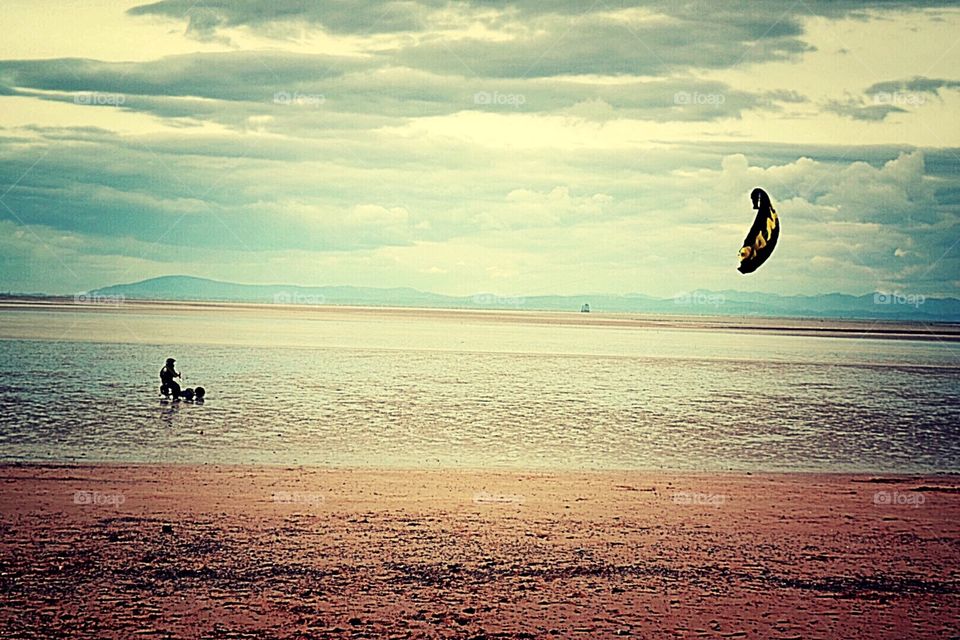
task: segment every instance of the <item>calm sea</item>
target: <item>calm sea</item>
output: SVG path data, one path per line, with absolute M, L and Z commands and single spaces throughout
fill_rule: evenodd
M 1 460 L 310 464 L 334 466 L 452 468 L 888 471 L 960 471 L 960 342 L 802 335 L 776 330 L 645 322 L 593 314 L 488 313 L 128 304 L 71 308 L 5 307 L 0 310 L 0 456 Z M 176 357 L 187 386 L 205 386 L 209 395 L 204 405 L 160 402 L 158 372 L 167 356 Z

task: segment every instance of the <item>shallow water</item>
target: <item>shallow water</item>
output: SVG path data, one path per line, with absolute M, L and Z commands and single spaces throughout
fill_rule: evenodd
M 0 460 L 25 460 L 312 464 L 347 466 L 583 469 L 633 468 L 854 471 L 960 471 L 960 344 L 946 342 L 785 335 L 777 332 L 730 331 L 603 324 L 602 317 L 556 322 L 564 314 L 381 313 L 357 310 L 204 309 L 173 306 L 168 309 L 115 309 L 0 312 Z M 203 385 L 209 391 L 206 404 L 161 403 L 157 391 L 159 370 L 168 354 L 176 357 L 187 386 Z

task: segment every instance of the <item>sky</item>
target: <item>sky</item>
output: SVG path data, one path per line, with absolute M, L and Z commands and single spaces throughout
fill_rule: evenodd
M 0 291 L 70 294 L 162 275 L 181 274 L 247 283 L 408 287 L 460 296 L 489 291 L 502 295 L 641 293 L 665 297 L 696 289 L 757 291 L 784 294 L 896 292 L 905 295 L 960 297 L 960 9 L 948 2 L 838 1 L 746 2 L 499 0 L 446 1 L 162 0 L 157 2 L 4 0 L 0 13 Z M 748 194 L 757 185 L 769 191 L 783 225 L 779 244 L 767 264 L 751 275 L 737 273 L 738 251 L 754 217 Z

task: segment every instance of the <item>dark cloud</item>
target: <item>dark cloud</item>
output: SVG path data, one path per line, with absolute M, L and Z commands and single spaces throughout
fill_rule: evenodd
M 160 16 L 189 22 L 187 32 L 208 39 L 218 27 L 243 25 L 255 27 L 267 27 L 276 23 L 295 21 L 317 24 L 334 33 L 385 33 L 417 30 L 424 26 L 421 18 L 424 8 L 440 6 L 440 1 L 431 3 L 389 0 L 382 2 L 358 2 L 339 0 L 318 1 L 310 0 L 204 0 L 200 4 L 194 0 L 165 0 L 132 8 L 128 12 L 135 16 Z
M 909 79 L 892 80 L 872 84 L 864 91 L 865 97 L 859 98 L 849 97 L 844 100 L 832 100 L 825 105 L 825 110 L 850 118 L 865 121 L 884 121 L 889 114 L 905 113 L 926 103 L 928 96 L 939 96 L 942 89 L 960 89 L 960 81 L 915 76 Z
M 450 73 L 491 77 L 540 77 L 577 74 L 648 74 L 672 69 L 719 68 L 750 61 L 787 59 L 810 49 L 802 40 L 801 13 L 784 12 L 771 5 L 730 6 L 720 3 L 691 6 L 667 2 L 638 6 L 660 17 L 650 21 L 647 15 L 619 14 L 604 6 L 590 8 L 574 2 L 516 3 L 364 2 L 281 2 L 210 1 L 198 4 L 188 0 L 167 0 L 130 9 L 132 15 L 155 15 L 187 21 L 187 34 L 208 41 L 223 27 L 245 25 L 282 38 L 284 23 L 308 24 L 337 33 L 362 34 L 414 31 L 425 36 L 410 40 L 393 52 L 396 61 L 412 67 Z M 449 10 L 459 11 L 459 27 L 480 24 L 504 36 L 496 41 L 455 38 L 437 34 L 438 20 L 450 20 Z M 442 7 L 448 10 L 439 19 L 431 12 Z M 489 9 L 500 10 L 496 15 L 477 13 Z
M 788 59 L 811 49 L 804 40 L 803 21 L 811 15 L 868 17 L 870 11 L 895 11 L 926 7 L 950 6 L 950 2 L 873 0 L 841 1 L 814 0 L 790 4 L 741 0 L 732 2 L 692 3 L 667 0 L 586 5 L 578 0 L 547 0 L 448 2 L 437 0 L 371 1 L 253 0 L 163 0 L 129 9 L 131 16 L 154 16 L 186 22 L 186 33 L 202 40 L 211 40 L 222 27 L 249 26 L 271 37 L 282 38 L 307 25 L 338 34 L 364 35 L 405 32 L 422 36 L 410 39 L 393 52 L 399 62 L 421 69 L 488 77 L 537 77 L 578 74 L 652 74 L 672 70 L 731 67 L 742 63 Z M 444 36 L 439 28 L 464 28 L 473 25 L 503 36 L 494 41 Z
M 736 90 L 723 83 L 686 78 L 610 83 L 542 78 L 531 80 L 516 78 L 480 79 L 426 72 L 406 67 L 387 67 L 381 58 L 335 58 L 318 56 L 264 55 L 241 52 L 176 56 L 143 63 L 108 63 L 80 60 L 0 61 L 0 72 L 16 86 L 16 93 L 39 98 L 151 113 L 169 119 L 210 120 L 241 130 L 259 127 L 312 137 L 343 128 L 371 128 L 414 117 L 447 115 L 461 111 L 532 113 L 560 113 L 600 121 L 621 118 L 657 121 L 703 121 L 739 117 L 749 109 L 777 109 L 779 104 L 805 100 L 795 92 L 751 92 Z
M 827 103 L 824 107 L 825 110 L 847 117 L 858 120 L 867 121 L 883 121 L 890 113 L 907 113 L 906 109 L 890 104 L 864 104 L 859 101 L 853 100 L 841 101 L 835 100 Z
M 960 81 L 955 81 L 943 79 L 928 78 L 920 76 L 917 76 L 910 79 L 905 79 L 889 81 L 874 84 L 867 88 L 865 93 L 870 94 L 875 94 L 909 92 L 925 93 L 939 95 L 939 89 L 960 89 Z
M 266 27 L 275 23 L 294 22 L 314 24 L 335 33 L 385 33 L 423 29 L 430 11 L 440 9 L 456 9 L 467 15 L 492 9 L 501 13 L 495 17 L 483 16 L 495 25 L 511 19 L 528 19 L 546 15 L 577 16 L 592 10 L 596 12 L 637 8 L 683 20 L 706 25 L 732 20 L 756 24 L 761 32 L 769 31 L 772 38 L 796 32 L 796 18 L 811 14 L 835 17 L 849 15 L 866 18 L 868 10 L 896 11 L 927 7 L 951 7 L 947 0 L 809 0 L 802 3 L 787 4 L 773 1 L 740 0 L 718 3 L 675 2 L 671 0 L 622 0 L 614 6 L 601 3 L 590 5 L 577 0 L 480 0 L 454 2 L 443 0 L 329 0 L 325 2 L 306 0 L 162 0 L 130 8 L 128 12 L 135 16 L 154 16 L 187 21 L 196 32 L 203 33 L 219 26 L 239 26 Z
M 641 19 L 619 20 L 606 15 L 570 16 L 551 15 L 536 19 L 529 27 L 529 32 L 514 33 L 509 41 L 430 38 L 409 46 L 404 46 L 393 52 L 397 61 L 409 66 L 445 73 L 456 73 L 481 77 L 534 78 L 569 75 L 653 75 L 669 71 L 729 67 L 748 61 L 752 62 L 788 59 L 810 49 L 799 37 L 799 26 L 787 20 L 773 25 L 750 19 L 738 18 L 710 23 L 704 16 L 696 24 L 688 21 L 647 22 Z
M 272 52 L 231 52 L 170 56 L 152 61 L 132 63 L 105 62 L 84 59 L 30 60 L 0 61 L 0 76 L 8 87 L 70 92 L 100 92 L 106 94 L 203 97 L 227 100 L 263 101 L 275 91 L 312 90 L 329 80 L 349 72 L 383 63 L 368 58 L 289 54 Z

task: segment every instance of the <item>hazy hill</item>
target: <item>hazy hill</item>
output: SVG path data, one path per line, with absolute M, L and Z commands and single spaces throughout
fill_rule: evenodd
M 906 320 L 960 322 L 960 300 L 952 298 L 938 299 L 881 293 L 856 296 L 835 293 L 813 296 L 784 296 L 762 293 L 700 290 L 682 293 L 672 298 L 657 298 L 640 294 L 506 297 L 483 293 L 460 297 L 425 292 L 410 288 L 376 288 L 341 286 L 307 287 L 288 285 L 257 285 L 232 283 L 185 276 L 166 276 L 128 284 L 115 285 L 88 292 L 86 296 L 185 301 L 221 301 L 313 305 L 318 304 L 458 308 L 577 311 L 587 302 L 593 312 L 626 312 L 691 315 L 745 315 Z

